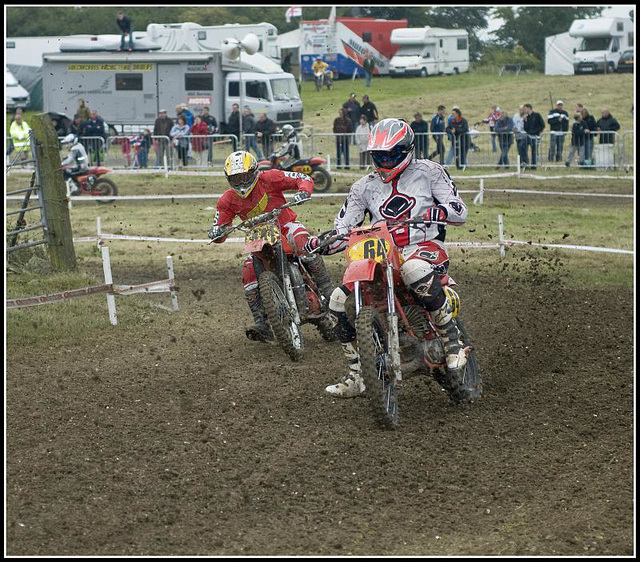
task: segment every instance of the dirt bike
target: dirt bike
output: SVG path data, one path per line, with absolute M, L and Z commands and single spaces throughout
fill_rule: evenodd
M 283 157 L 279 157 L 275 154 L 271 154 L 270 160 L 263 160 L 259 162 L 259 170 L 266 170 L 274 168 L 290 171 L 304 173 L 312 177 L 314 181 L 314 191 L 319 193 L 328 192 L 332 183 L 332 177 L 324 166 L 326 160 L 320 157 L 316 157 L 297 159 L 285 168 L 281 167 L 280 162 Z
M 74 192 L 78 192 L 73 195 L 110 196 L 117 196 L 118 192 L 117 186 L 111 180 L 99 177 L 112 171 L 111 169 L 99 166 L 97 167 L 90 167 L 84 172 L 79 173 L 66 180 L 67 190 L 67 197 Z M 108 200 L 98 200 L 97 204 L 106 204 L 111 203 L 115 200 L 112 199 Z M 63 170 L 67 168 L 63 167 Z
M 379 421 L 386 428 L 393 429 L 399 422 L 398 391 L 402 381 L 419 374 L 431 375 L 446 390 L 455 402 L 464 402 L 482 396 L 482 382 L 475 349 L 459 314 L 459 297 L 452 287 L 455 283 L 448 275 L 440 276 L 440 281 L 450 302 L 454 302 L 454 316 L 467 356 L 467 362 L 458 380 L 447 372 L 444 345 L 429 312 L 418 305 L 405 286 L 400 276 L 401 255 L 389 230 L 389 225 L 396 227 L 419 228 L 427 223 L 421 219 L 393 221 L 379 221 L 368 227 L 355 228 L 340 236 L 324 233 L 315 252 L 338 240 L 348 239 L 346 254 L 347 268 L 343 277 L 343 283 L 353 283 L 354 289 L 347 301 L 347 313 L 356 330 L 357 345 L 360 355 L 361 371 L 370 405 Z M 447 224 L 433 222 L 429 224 Z
M 326 341 L 334 341 L 336 337 L 332 326 L 328 318 L 328 304 L 302 261 L 298 258 L 285 237 L 282 236 L 277 219 L 282 210 L 301 203 L 292 201 L 270 211 L 246 220 L 233 227 L 227 228 L 220 236 L 225 236 L 236 230 L 245 232 L 244 254 L 252 254 L 254 267 L 258 281 L 260 293 L 269 323 L 277 341 L 290 358 L 295 361 L 301 357 L 304 347 L 304 340 L 300 325 L 307 323 L 314 324 L 322 336 Z
M 314 75 L 316 90 L 319 91 L 322 89 L 323 85 L 326 85 L 328 90 L 331 90 L 333 87 L 333 71 L 327 69 L 323 71 L 314 71 Z

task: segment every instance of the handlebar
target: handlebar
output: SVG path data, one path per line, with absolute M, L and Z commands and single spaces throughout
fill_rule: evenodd
M 371 224 L 370 232 L 373 232 L 381 228 L 374 226 L 379 223 L 385 223 L 389 226 L 397 226 L 406 224 L 411 225 L 426 224 L 442 226 L 447 226 L 448 223 L 436 221 L 426 221 L 425 219 L 417 218 L 412 219 L 397 220 L 389 219 L 382 219 Z M 327 231 L 318 235 L 319 240 L 320 238 L 327 237 L 319 243 L 318 247 L 311 251 L 310 254 L 314 254 L 336 242 L 349 237 L 353 231 L 363 227 L 355 227 L 342 234 L 331 235 L 334 231 Z
M 241 222 L 238 225 L 225 229 L 221 235 L 209 241 L 208 244 L 209 245 L 219 239 L 227 236 L 235 230 L 243 230 L 252 228 L 264 222 L 268 222 L 278 216 L 284 209 L 301 204 L 310 199 L 306 199 L 301 201 L 290 201 L 281 206 Z

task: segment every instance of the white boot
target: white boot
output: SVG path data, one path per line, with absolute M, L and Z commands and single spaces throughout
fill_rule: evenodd
M 445 301 L 442 307 L 432 313 L 433 320 L 443 341 L 445 349 L 447 369 L 451 371 L 460 369 L 466 365 L 467 359 L 467 355 L 464 350 L 464 346 L 460 340 L 460 333 L 454 322 L 448 301 Z
M 359 355 L 352 343 L 341 344 L 349 366 L 349 373 L 342 378 L 337 384 L 326 386 L 325 391 L 330 395 L 342 398 L 350 398 L 360 396 L 365 393 L 365 387 L 364 382 L 360 373 L 360 364 Z

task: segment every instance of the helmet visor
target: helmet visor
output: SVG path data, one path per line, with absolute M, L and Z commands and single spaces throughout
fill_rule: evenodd
M 374 150 L 370 152 L 373 161 L 377 168 L 392 169 L 402 162 L 406 155 L 406 153 L 402 147 L 397 146 L 389 151 L 378 151 Z
M 251 187 L 255 181 L 258 174 L 258 170 L 256 169 L 245 172 L 228 176 L 227 177 L 229 183 L 234 190 L 239 191 L 243 191 Z

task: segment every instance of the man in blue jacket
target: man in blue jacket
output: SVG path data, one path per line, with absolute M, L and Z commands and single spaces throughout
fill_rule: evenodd
M 121 43 L 120 47 L 118 51 L 124 50 L 125 46 L 125 38 L 127 34 L 129 37 L 129 43 L 128 52 L 133 50 L 132 23 L 131 18 L 125 15 L 124 12 L 118 12 L 116 22 L 121 31 Z
M 428 156 L 428 159 L 433 160 L 434 156 L 439 155 L 439 162 L 442 166 L 444 163 L 444 153 L 443 134 L 446 128 L 445 123 L 445 118 L 444 113 L 446 109 L 444 105 L 439 105 L 437 109 L 437 113 L 432 116 L 431 123 L 431 130 L 433 138 L 436 143 L 436 150 Z

